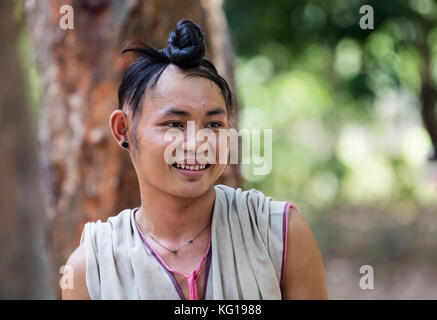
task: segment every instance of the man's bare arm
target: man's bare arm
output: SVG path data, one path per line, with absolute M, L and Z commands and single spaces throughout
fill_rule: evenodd
M 62 289 L 62 300 L 90 300 L 88 289 L 86 283 L 86 260 L 84 248 L 80 245 L 71 255 L 68 260 L 66 265 L 71 266 L 73 271 L 73 288 L 68 288 Z
M 290 207 L 288 215 L 287 247 L 285 273 L 284 277 L 283 300 L 306 299 L 312 300 L 315 299 L 328 299 L 325 274 L 322 256 L 314 236 L 309 226 L 296 209 Z

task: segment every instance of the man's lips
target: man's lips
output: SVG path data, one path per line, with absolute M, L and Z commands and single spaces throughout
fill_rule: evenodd
M 209 164 L 207 161 L 204 161 L 204 163 L 201 163 L 196 160 L 188 161 L 190 160 L 184 159 L 186 160 L 176 161 L 175 161 L 172 165 L 178 164 L 176 165 L 195 166 L 199 166 Z
M 188 178 L 200 178 L 205 175 L 208 171 L 210 167 L 210 164 L 202 165 L 186 165 L 186 166 L 182 164 L 179 165 L 175 163 L 172 166 L 178 173 Z
M 199 171 L 208 169 L 210 166 L 210 164 L 190 164 L 178 163 L 174 163 L 172 166 L 178 169 L 190 171 Z

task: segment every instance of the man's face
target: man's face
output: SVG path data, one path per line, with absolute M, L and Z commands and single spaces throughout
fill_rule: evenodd
M 134 137 L 132 143 L 132 160 L 140 181 L 175 196 L 186 197 L 198 197 L 208 190 L 220 176 L 225 168 L 225 163 L 219 163 L 219 129 L 228 129 L 228 120 L 225 101 L 220 89 L 214 82 L 199 76 L 189 77 L 177 66 L 170 64 L 165 70 L 154 87 L 146 90 L 143 101 L 141 113 L 136 115 L 132 123 L 134 130 Z M 215 137 L 214 141 L 205 140 L 197 141 L 187 134 L 189 125 L 195 128 L 195 132 L 207 128 Z M 215 161 L 209 161 L 206 165 L 199 161 L 200 146 L 206 147 L 206 141 L 210 141 L 209 147 L 215 149 L 215 156 L 205 151 L 202 155 L 215 157 Z M 180 134 L 180 139 L 165 139 L 166 132 L 177 129 Z M 228 144 L 220 146 L 228 155 Z M 174 157 L 172 162 L 168 157 L 168 150 Z M 195 160 L 194 164 L 188 163 Z

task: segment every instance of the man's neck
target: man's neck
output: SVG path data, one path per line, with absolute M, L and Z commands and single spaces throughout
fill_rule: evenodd
M 206 192 L 198 198 L 186 198 L 176 197 L 170 194 L 164 192 L 149 185 L 145 186 L 141 186 L 141 206 L 138 211 L 136 218 L 141 227 L 145 229 L 147 233 L 151 234 L 159 239 L 166 240 L 167 243 L 180 243 L 180 241 L 196 235 L 212 221 L 212 213 L 214 205 L 215 195 L 214 187 L 212 187 Z

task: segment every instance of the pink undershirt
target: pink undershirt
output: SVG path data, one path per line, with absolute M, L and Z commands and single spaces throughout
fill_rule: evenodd
M 209 235 L 209 241 L 208 239 L 209 244 L 207 249 L 200 260 L 196 268 L 188 275 L 182 273 L 174 269 L 167 265 L 158 252 L 149 244 L 151 249 L 158 258 L 163 265 L 171 272 L 175 273 L 181 276 L 187 280 L 189 288 L 190 293 L 189 300 L 199 300 L 198 296 L 197 287 L 196 283 L 200 275 L 200 271 L 204 264 L 210 248 L 211 244 L 210 239 L 211 235 Z M 141 230 L 136 221 L 135 221 L 138 230 L 143 240 L 147 242 Z

